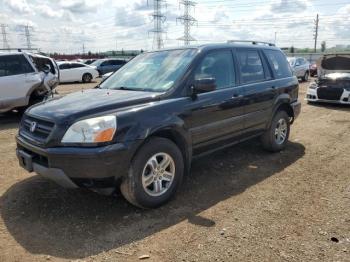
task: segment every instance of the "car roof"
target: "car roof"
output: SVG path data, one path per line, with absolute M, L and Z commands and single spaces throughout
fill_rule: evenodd
M 219 49 L 232 48 L 245 48 L 249 49 L 250 48 L 259 49 L 263 49 L 280 50 L 278 47 L 274 46 L 258 44 L 254 44 L 234 43 L 214 43 L 212 44 L 194 45 L 178 47 L 162 49 L 153 51 L 148 51 L 151 52 L 164 51 L 177 50 L 196 49 L 200 51 L 206 51 Z

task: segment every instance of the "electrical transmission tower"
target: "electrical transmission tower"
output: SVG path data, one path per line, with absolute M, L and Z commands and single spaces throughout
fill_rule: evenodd
M 153 4 L 154 10 L 152 14 L 151 15 L 153 19 L 154 24 L 154 28 L 150 32 L 154 33 L 153 44 L 153 48 L 160 49 L 164 46 L 163 35 L 165 32 L 163 29 L 163 25 L 166 20 L 166 18 L 162 11 L 162 10 L 165 6 L 165 0 L 153 0 Z
M 314 53 L 316 53 L 317 47 L 318 32 L 319 24 L 319 16 L 317 13 L 316 20 L 314 20 L 315 27 L 314 30 L 315 30 L 314 33 Z
M 190 30 L 192 25 L 193 26 L 196 22 L 197 20 L 192 16 L 190 14 L 191 8 L 194 8 L 196 4 L 196 2 L 188 0 L 181 0 L 180 3 L 180 4 L 184 6 L 184 12 L 183 16 L 178 17 L 177 20 L 180 20 L 181 22 L 184 26 L 184 35 L 177 40 L 182 40 L 184 41 L 184 45 L 189 45 L 191 41 L 195 41 L 195 40 L 191 35 Z
M 6 49 L 10 49 L 9 43 L 8 42 L 6 28 L 9 27 L 5 24 L 1 24 L 0 26 L 1 28 L 2 38 L 3 44 L 3 48 Z
M 24 26 L 25 32 L 25 36 L 28 50 L 29 48 L 29 51 L 32 47 L 31 40 L 31 34 L 30 30 L 33 28 L 31 26 L 26 25 Z

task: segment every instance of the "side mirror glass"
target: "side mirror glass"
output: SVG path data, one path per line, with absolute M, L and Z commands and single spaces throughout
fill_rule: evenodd
M 42 71 L 46 74 L 48 74 L 50 71 L 50 67 L 48 65 L 44 65 L 42 69 Z
M 199 79 L 195 80 L 195 82 L 193 86 L 193 94 L 197 94 L 201 93 L 210 92 L 216 90 L 216 82 L 215 78 L 201 78 L 203 79 Z

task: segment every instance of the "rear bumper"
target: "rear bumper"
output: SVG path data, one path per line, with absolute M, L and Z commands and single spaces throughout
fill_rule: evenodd
M 341 104 L 345 104 L 349 105 L 350 103 L 350 91 L 349 91 L 345 89 L 339 99 L 335 100 L 320 99 L 317 94 L 317 87 L 316 89 L 308 88 L 306 96 L 306 100 L 312 102 L 319 102 L 330 103 Z
M 118 181 L 118 179 L 124 176 L 128 173 L 129 166 L 132 158 L 141 141 L 134 142 L 129 144 L 114 144 L 102 147 L 90 148 L 65 147 L 49 148 L 40 148 L 29 143 L 17 135 L 16 139 L 17 143 L 17 148 L 16 152 L 20 165 L 29 172 L 35 172 L 54 181 L 64 187 L 69 188 L 83 187 L 92 188 L 102 188 L 113 187 Z

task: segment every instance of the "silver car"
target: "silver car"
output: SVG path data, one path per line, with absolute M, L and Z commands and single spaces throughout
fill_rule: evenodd
M 310 64 L 305 58 L 299 57 L 288 57 L 287 59 L 294 73 L 297 77 L 302 79 L 302 81 L 308 81 L 310 73 Z

